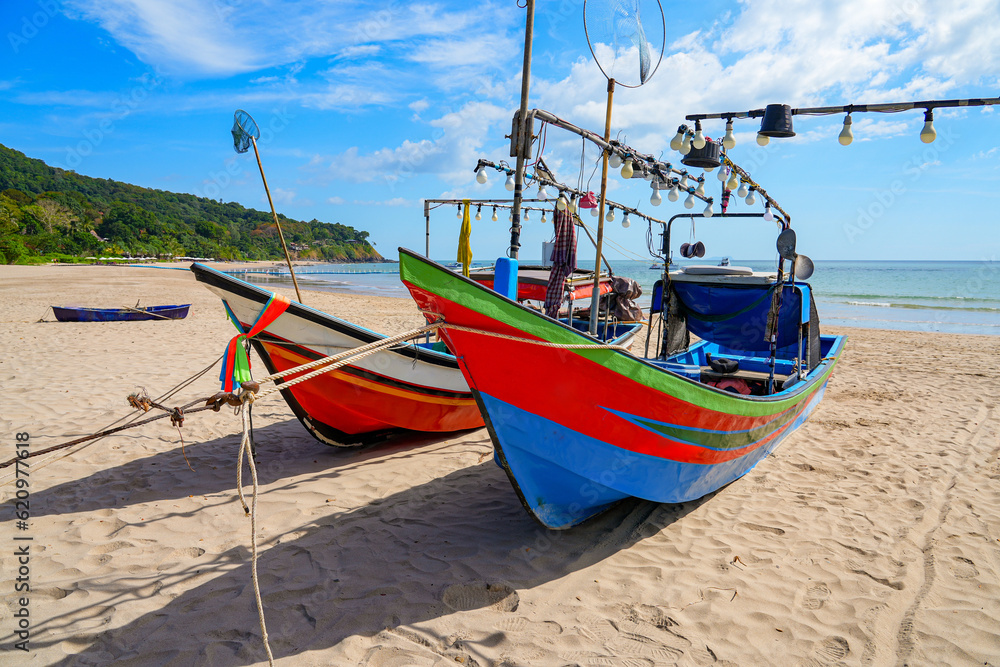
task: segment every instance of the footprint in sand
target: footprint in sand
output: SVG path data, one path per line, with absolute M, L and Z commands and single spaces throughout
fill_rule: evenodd
M 962 579 L 971 579 L 979 576 L 979 571 L 972 560 L 967 559 L 963 557 L 953 557 L 950 566 L 951 573 L 957 578 Z
M 775 535 L 781 535 L 786 534 L 784 530 L 779 528 L 773 527 L 752 523 L 744 522 L 739 525 L 754 531 L 768 533 Z
M 846 657 L 850 652 L 850 647 L 847 640 L 838 636 L 827 638 L 822 642 L 817 650 L 820 659 L 824 661 L 834 662 L 839 661 Z
M 814 610 L 820 609 L 824 605 L 825 601 L 829 598 L 831 593 L 828 587 L 824 584 L 818 584 L 807 589 L 805 598 L 802 605 L 805 609 Z
M 510 586 L 503 584 L 474 583 L 466 585 L 460 584 L 449 586 L 443 593 L 442 600 L 447 606 L 456 611 L 466 611 L 488 607 L 498 611 L 514 612 L 517 608 L 519 603 L 519 597 L 516 591 Z

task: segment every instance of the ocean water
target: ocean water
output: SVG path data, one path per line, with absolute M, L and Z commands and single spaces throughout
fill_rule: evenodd
M 822 323 L 842 326 L 899 330 L 1000 335 L 1000 261 L 963 262 L 945 261 L 816 261 L 816 271 L 810 279 Z M 313 265 L 296 273 L 301 287 L 407 298 L 408 293 L 399 280 L 397 264 L 367 264 L 337 265 Z M 651 269 L 651 261 L 610 260 L 615 272 L 637 280 L 644 290 L 639 305 L 648 306 L 653 284 L 661 276 L 660 271 Z M 279 275 L 233 273 L 253 283 L 289 283 L 286 271 Z M 775 261 L 734 260 L 730 263 L 762 271 L 775 270 Z M 705 258 L 688 263 L 717 264 L 719 259 Z M 539 263 L 531 258 L 522 260 L 524 264 Z M 473 262 L 477 266 L 490 265 L 486 262 Z

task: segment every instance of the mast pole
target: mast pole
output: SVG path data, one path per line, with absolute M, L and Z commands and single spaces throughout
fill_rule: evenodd
M 518 124 L 518 133 L 516 139 L 516 166 L 514 178 L 515 182 L 512 210 L 513 221 L 512 221 L 510 246 L 508 252 L 508 256 L 514 259 L 518 258 L 520 243 L 520 216 L 523 191 L 523 183 L 525 159 L 531 145 L 531 137 L 525 136 L 528 125 L 527 118 L 534 19 L 534 0 L 526 0 L 526 10 L 525 39 L 520 102 Z
M 608 167 L 609 154 L 604 150 L 602 161 L 601 196 L 600 195 L 596 249 L 596 257 L 590 315 L 589 332 L 592 336 L 596 336 L 597 332 L 600 290 L 600 278 L 603 244 Z M 607 91 L 606 120 L 604 138 L 605 145 L 610 139 L 610 132 L 613 96 L 615 82 L 614 78 L 609 78 Z
M 288 250 L 269 190 L 259 154 L 256 139 L 251 135 L 251 139 L 267 196 L 274 220 L 289 269 L 298 301 L 302 304 L 302 300 L 292 264 Z

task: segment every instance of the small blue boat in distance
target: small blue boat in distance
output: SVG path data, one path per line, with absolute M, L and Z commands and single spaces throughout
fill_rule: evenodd
M 120 321 L 171 320 L 183 319 L 188 315 L 190 304 L 176 305 L 150 306 L 143 308 L 105 308 L 63 307 L 51 306 L 57 320 L 63 322 L 97 322 Z

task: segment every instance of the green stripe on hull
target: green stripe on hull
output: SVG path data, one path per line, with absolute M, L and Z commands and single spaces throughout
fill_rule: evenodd
M 430 264 L 426 260 L 400 250 L 400 276 L 402 280 L 459 305 L 549 342 L 567 344 L 583 344 L 591 340 L 566 326 L 541 316 L 475 283 L 447 270 Z M 725 414 L 747 417 L 764 417 L 778 414 L 809 398 L 825 381 L 833 369 L 833 363 L 808 392 L 781 399 L 754 400 L 734 397 L 726 392 L 716 391 L 698 383 L 688 381 L 627 354 L 620 354 L 612 350 L 589 350 L 574 349 L 569 351 L 607 368 L 649 388 L 672 396 L 701 408 Z

